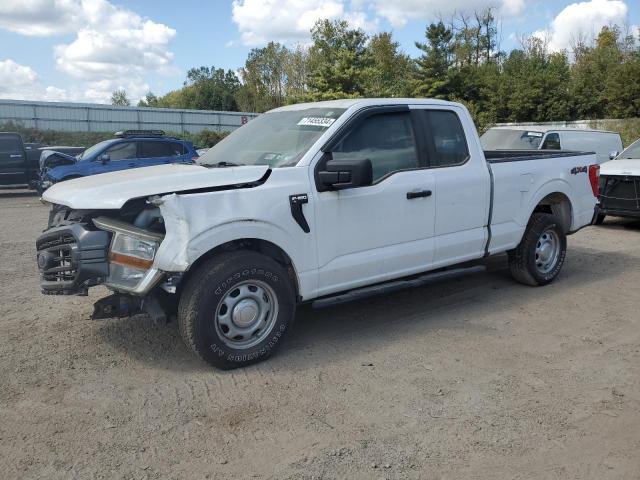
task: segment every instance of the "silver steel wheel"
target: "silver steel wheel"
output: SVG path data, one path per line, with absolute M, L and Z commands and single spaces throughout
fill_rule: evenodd
M 547 274 L 555 268 L 559 259 L 561 250 L 561 242 L 557 233 L 551 229 L 546 229 L 540 236 L 536 244 L 535 255 L 536 269 L 543 274 Z
M 269 334 L 273 327 L 278 315 L 278 304 L 277 297 L 273 289 L 267 284 L 258 280 L 248 280 L 239 283 L 230 288 L 221 299 L 216 309 L 214 321 L 215 328 L 219 336 L 227 346 L 236 349 L 245 349 L 253 347 Z

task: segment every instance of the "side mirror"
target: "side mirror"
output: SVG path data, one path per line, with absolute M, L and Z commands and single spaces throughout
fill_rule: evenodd
M 616 158 L 619 154 L 621 152 L 616 151 L 612 151 L 609 156 L 609 159 L 612 160 Z
M 318 178 L 321 184 L 331 190 L 339 190 L 371 185 L 373 181 L 372 164 L 369 159 L 351 159 L 347 160 L 328 160 L 323 170 L 318 172 Z
M 110 157 L 109 154 L 103 154 L 99 157 L 99 161 L 103 164 L 105 164 L 109 162 L 110 161 Z

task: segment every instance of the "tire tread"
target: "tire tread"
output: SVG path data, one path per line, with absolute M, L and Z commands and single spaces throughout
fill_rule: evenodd
M 180 299 L 178 309 L 178 325 L 180 334 L 188 348 L 202 360 L 212 365 L 212 362 L 199 347 L 202 343 L 199 335 L 203 333 L 197 328 L 198 312 L 201 296 L 207 292 L 206 281 L 212 277 L 219 276 L 231 265 L 251 263 L 272 263 L 271 268 L 287 273 L 272 258 L 251 250 L 235 250 L 216 255 L 202 263 L 187 281 Z M 234 368 L 241 365 L 237 365 L 221 360 L 214 365 L 220 368 Z M 288 275 L 282 275 L 283 279 L 288 279 Z M 289 327 L 293 322 L 293 318 L 289 322 Z
M 508 252 L 509 266 L 512 277 L 518 282 L 526 285 L 535 286 L 539 286 L 549 282 L 543 282 L 535 278 L 528 264 L 528 256 L 534 242 L 536 242 L 546 227 L 554 223 L 558 224 L 556 217 L 552 214 L 540 212 L 534 212 L 530 219 L 520 244 L 514 249 Z

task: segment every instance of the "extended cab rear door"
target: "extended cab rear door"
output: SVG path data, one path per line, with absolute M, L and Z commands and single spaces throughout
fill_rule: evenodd
M 0 185 L 22 185 L 28 183 L 28 166 L 22 140 L 19 134 L 15 133 L 0 133 Z
M 490 202 L 490 178 L 484 155 L 476 139 L 477 134 L 467 112 L 455 106 L 438 106 L 420 105 L 411 108 L 420 115 L 421 133 L 425 136 L 428 153 L 428 165 L 435 178 L 435 189 L 437 193 L 434 197 L 435 211 L 433 268 L 482 257 L 486 243 L 488 217 Z
M 319 294 L 323 295 L 427 270 L 432 263 L 436 189 L 433 171 L 426 167 L 421 136 L 416 134 L 416 125 L 407 106 L 369 109 L 366 114 L 356 114 L 345 130 L 341 132 L 335 144 L 314 167 L 317 171 L 329 155 L 333 160 L 370 159 L 373 167 L 373 185 L 335 191 L 324 191 L 316 184 L 315 201 L 315 224 L 318 257 Z

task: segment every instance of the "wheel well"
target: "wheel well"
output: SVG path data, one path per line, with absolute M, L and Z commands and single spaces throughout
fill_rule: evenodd
M 297 297 L 299 294 L 299 289 L 297 276 L 292 261 L 285 251 L 275 244 L 266 240 L 251 238 L 246 238 L 231 241 L 220 245 L 202 255 L 192 264 L 184 275 L 181 282 L 184 285 L 188 277 L 198 269 L 199 265 L 215 255 L 225 252 L 240 250 L 248 250 L 260 253 L 271 258 L 285 268 L 293 284 Z
M 572 206 L 568 197 L 564 194 L 559 192 L 555 192 L 544 197 L 535 208 L 533 212 L 541 212 L 553 214 L 558 218 L 565 233 L 567 233 L 571 230 L 572 220 Z

